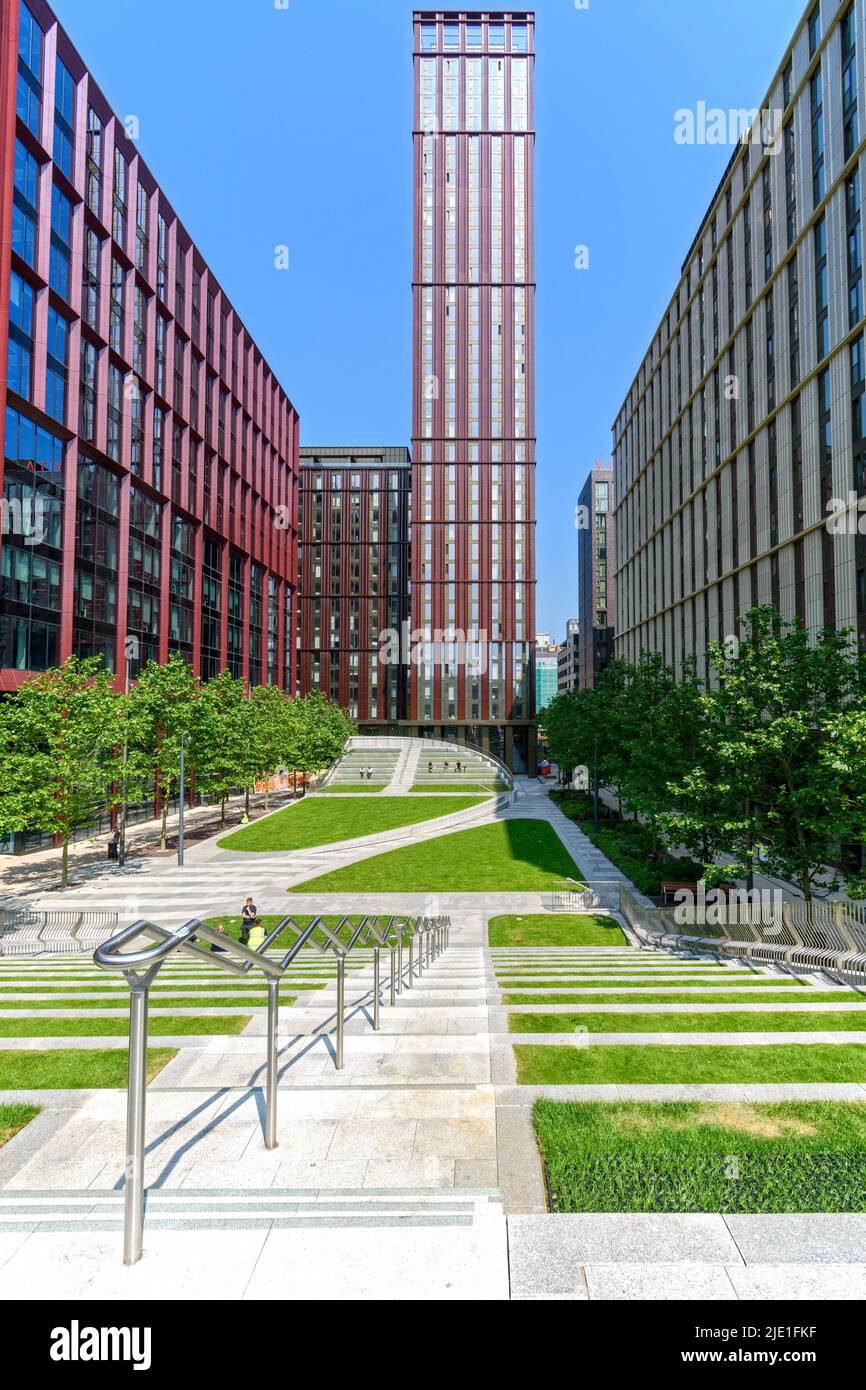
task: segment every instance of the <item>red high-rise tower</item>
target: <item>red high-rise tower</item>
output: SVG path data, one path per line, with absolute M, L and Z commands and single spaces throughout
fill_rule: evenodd
M 413 663 L 410 719 L 416 731 L 466 739 L 498 754 L 518 770 L 534 766 L 532 716 L 535 573 L 534 544 L 534 347 L 533 106 L 534 16 L 529 12 L 423 11 L 414 13 L 414 149 L 412 627 L 421 636 Z

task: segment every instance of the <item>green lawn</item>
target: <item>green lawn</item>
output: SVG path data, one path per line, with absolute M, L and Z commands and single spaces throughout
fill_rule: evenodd
M 214 1000 L 206 1005 L 201 997 L 187 996 L 152 997 L 150 1003 L 151 1012 L 154 1008 L 165 1009 L 201 1009 L 205 1007 L 239 1007 L 250 1008 L 267 1007 L 267 991 L 263 986 L 257 994 L 232 995 Z M 103 999 L 81 998 L 66 1001 L 62 999 L 44 1000 L 0 1001 L 0 1013 L 10 1010 L 35 1010 L 129 1009 L 129 994 L 124 997 Z M 286 1007 L 294 1003 L 297 995 L 280 993 L 280 1005 Z
M 441 783 L 420 781 L 410 788 L 410 794 L 422 794 L 426 792 L 455 792 L 455 785 L 463 793 L 479 794 L 487 796 L 508 790 L 507 784 L 503 783 L 492 784 L 476 783 Z
M 462 892 L 531 891 L 551 888 L 568 876 L 579 878 L 579 871 L 551 826 L 543 820 L 503 820 L 390 851 L 294 886 L 289 892 L 378 892 Z
M 574 915 L 537 914 L 533 915 L 503 915 L 492 918 L 488 924 L 488 942 L 491 947 L 623 946 L 628 944 L 627 939 L 613 918 L 596 914 Z
M 0 1105 L 0 1148 L 40 1113 L 38 1107 L 17 1103 Z
M 661 1045 L 515 1046 L 518 1068 L 518 1083 L 527 1085 L 755 1083 L 866 1082 L 866 1044 L 795 1045 L 693 1046 Z
M 514 993 L 503 996 L 503 1003 L 507 1005 L 531 1005 L 638 1004 L 642 1005 L 651 1004 L 686 1003 L 700 1005 L 707 1003 L 770 1003 L 778 1005 L 782 1002 L 773 992 L 756 992 L 740 994 L 732 987 L 731 992 L 719 993 L 703 991 L 700 995 L 682 992 L 646 994 L 638 997 L 631 993 L 600 993 L 584 992 L 572 995 L 530 995 Z M 864 996 L 853 990 L 843 990 L 825 991 L 810 989 L 807 996 L 802 996 L 803 1002 L 825 1002 L 841 1004 L 864 1003 Z
M 126 1036 L 128 1029 L 126 1018 L 36 1019 L 0 1019 L 0 1037 Z M 152 1021 L 150 1031 L 161 1036 L 176 1035 L 211 1035 L 240 1034 L 251 1019 L 251 1015 L 219 1016 L 208 1015 L 200 1017 L 185 1016 L 159 1017 Z
M 630 1033 L 717 1032 L 739 1033 L 795 1031 L 810 1032 L 866 1031 L 866 1010 L 855 1011 L 829 1011 L 817 1013 L 783 1012 L 668 1013 L 512 1014 L 509 1018 L 510 1031 L 516 1033 L 567 1033 L 578 1029 L 596 1033 Z
M 311 797 L 233 833 L 218 841 L 220 849 L 247 853 L 292 851 L 385 832 L 463 811 L 480 804 L 480 798 L 455 795 L 447 798 L 377 797 L 375 807 L 367 800 L 355 807 L 350 801 L 343 802 Z
M 53 1050 L 20 1052 L 0 1049 L 0 1090 L 58 1089 L 122 1089 L 127 1086 L 128 1056 L 126 1049 L 96 1050 Z M 150 1048 L 147 1055 L 147 1078 L 150 1082 L 177 1054 L 177 1050 L 168 1048 Z
M 547 1172 L 555 1212 L 641 1212 L 734 1213 L 837 1212 L 866 1210 L 866 1105 L 855 1102 L 791 1102 L 768 1104 L 634 1103 L 560 1103 L 540 1099 L 535 1108 L 535 1128 Z
M 341 783 L 319 789 L 314 795 L 355 794 L 372 794 L 382 792 L 388 783 L 373 781 L 369 782 L 363 781 L 359 778 L 357 783 Z
M 557 987 L 572 989 L 577 992 L 587 989 L 597 989 L 603 984 L 605 988 L 616 989 L 626 988 L 637 991 L 662 987 L 658 980 L 630 976 L 621 978 L 607 977 L 603 980 L 592 980 L 556 981 Z M 731 989 L 783 988 L 793 984 L 793 980 L 755 977 L 744 971 L 741 975 L 729 972 L 732 977 Z M 699 1004 L 702 991 L 723 989 L 717 979 L 690 976 L 683 986 L 695 991 L 694 1000 Z M 551 1003 L 563 1002 L 562 997 L 543 997 L 538 995 L 538 1002 Z M 663 987 L 678 988 L 678 981 L 672 980 Z M 526 999 L 517 1002 L 533 1002 L 533 996 L 529 995 Z M 525 990 L 530 986 L 521 983 L 520 988 Z M 800 981 L 801 987 L 807 987 Z M 567 995 L 564 1002 L 568 1001 Z

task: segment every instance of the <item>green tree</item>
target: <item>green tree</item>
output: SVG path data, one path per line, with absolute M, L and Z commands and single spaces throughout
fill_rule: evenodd
M 866 662 L 857 657 L 850 632 L 823 631 L 814 638 L 800 626 L 781 619 L 770 607 L 754 608 L 742 621 L 743 636 L 735 650 L 717 645 L 710 651 L 716 682 L 705 698 L 704 751 L 716 766 L 721 809 L 712 830 L 721 847 L 733 856 L 736 876 L 748 877 L 756 853 L 766 874 L 796 883 L 809 903 L 815 887 L 861 891 L 861 876 L 837 867 L 840 842 L 866 840 L 866 805 L 863 756 L 857 749 L 866 689 Z
M 290 769 L 311 776 L 325 769 L 338 758 L 347 739 L 354 731 L 355 725 L 346 712 L 337 705 L 329 702 L 320 691 L 312 691 L 307 695 L 292 701 L 289 708 L 285 762 Z
M 32 828 L 62 838 L 61 888 L 68 887 L 68 847 L 74 827 L 86 822 L 95 809 L 116 804 L 117 752 L 121 739 L 122 699 L 114 692 L 112 675 L 103 668 L 102 658 L 77 659 L 71 656 L 61 667 L 51 669 L 24 683 L 15 694 L 0 704 L 0 829 L 10 833 Z
M 165 665 L 151 660 L 142 670 L 128 697 L 128 746 L 127 788 L 129 800 L 142 799 L 152 786 L 161 804 L 161 847 L 165 849 L 167 834 L 167 817 L 170 800 L 179 793 L 181 739 L 186 736 L 189 740 L 186 752 L 187 777 L 193 777 L 197 757 L 194 712 L 199 686 L 190 666 L 178 653 L 172 653 Z
M 202 686 L 195 707 L 194 739 L 195 743 L 197 783 L 201 789 L 219 802 L 221 827 L 226 823 L 226 801 L 233 792 L 248 784 L 252 759 L 246 745 L 249 733 L 249 714 L 244 682 L 225 670 Z

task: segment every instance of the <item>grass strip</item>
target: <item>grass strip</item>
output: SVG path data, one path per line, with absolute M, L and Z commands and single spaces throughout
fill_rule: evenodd
M 778 1012 L 668 1013 L 513 1014 L 509 1018 L 509 1031 L 516 1033 L 565 1033 L 573 1031 L 596 1033 L 635 1033 L 710 1032 L 743 1033 L 792 1031 L 823 1032 L 866 1031 L 866 1008 L 858 1011 L 829 1011 L 818 1013 Z
M 547 914 L 528 914 L 524 915 L 502 915 L 492 918 L 488 923 L 488 943 L 492 947 L 628 946 L 627 937 L 614 919 L 598 914 L 551 915 Z
M 866 1081 L 866 1044 L 844 1044 L 709 1046 L 666 1045 L 645 1047 L 600 1045 L 550 1046 L 541 1047 L 521 1044 L 515 1045 L 519 1085 L 626 1084 L 694 1084 L 857 1083 Z
M 0 1148 L 40 1113 L 39 1108 L 34 1106 L 16 1103 L 0 1105 Z
M 126 1036 L 128 1029 L 126 1018 L 92 1019 L 24 1019 L 0 1019 L 0 1037 Z M 167 1017 L 159 1016 L 151 1022 L 150 1032 L 160 1035 L 239 1035 L 252 1017 L 240 1015 L 219 1017 L 212 1016 L 200 1017 L 185 1016 Z
M 127 1083 L 128 1058 L 126 1049 L 95 1050 L 78 1050 L 72 1049 L 20 1052 L 0 1049 L 0 1090 L 61 1089 L 123 1089 Z M 149 1083 L 177 1054 L 177 1049 L 153 1048 L 147 1051 L 147 1079 Z
M 796 1102 L 749 1104 L 647 1103 L 581 1104 L 538 1100 L 533 1118 L 556 1212 L 594 1212 L 773 1213 L 866 1211 L 866 1105 L 854 1102 Z
M 780 1006 L 784 1001 L 772 992 L 755 992 L 740 994 L 733 989 L 725 992 L 704 991 L 699 995 L 675 991 L 665 994 L 657 993 L 638 996 L 632 993 L 605 993 L 583 992 L 571 995 L 550 994 L 546 995 L 506 994 L 503 999 L 504 1004 L 514 1006 L 522 1005 L 651 1004 L 686 1003 L 699 1006 L 708 1003 L 772 1003 Z M 855 991 L 841 989 L 826 991 L 810 988 L 807 994 L 797 998 L 796 1002 L 815 1002 L 843 1004 L 866 1002 L 866 996 Z
M 10 1010 L 49 1010 L 66 1009 L 70 1011 L 82 1009 L 129 1009 L 129 995 L 125 997 L 102 999 L 48 1000 L 0 1001 L 0 1013 Z M 201 998 L 181 996 L 151 999 L 151 1009 L 198 1009 L 228 1007 L 258 1008 L 267 1006 L 267 993 L 263 990 L 260 994 L 223 997 L 206 1003 Z M 286 1007 L 294 1003 L 297 995 L 280 993 L 280 1005 Z

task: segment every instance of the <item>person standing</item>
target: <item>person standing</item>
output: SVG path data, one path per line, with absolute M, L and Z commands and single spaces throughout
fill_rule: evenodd
M 241 936 L 241 942 L 246 946 L 249 942 L 251 929 L 256 925 L 258 916 L 257 908 L 252 897 L 248 897 L 242 909 Z

